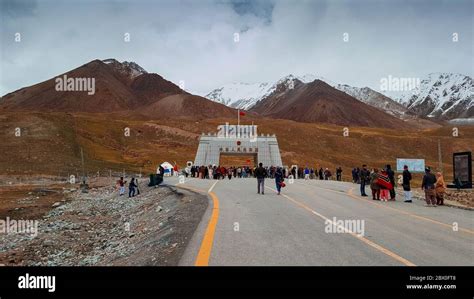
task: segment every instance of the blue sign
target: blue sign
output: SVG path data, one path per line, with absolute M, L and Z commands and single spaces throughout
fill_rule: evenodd
M 413 159 L 397 158 L 397 172 L 403 172 L 404 168 L 404 164 L 408 166 L 408 170 L 412 172 L 424 172 L 425 170 L 425 160 L 423 159 Z

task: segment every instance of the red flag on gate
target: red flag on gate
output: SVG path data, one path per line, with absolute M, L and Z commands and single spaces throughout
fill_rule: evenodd
M 239 111 L 239 115 L 241 116 L 245 116 L 245 112 L 241 111 Z

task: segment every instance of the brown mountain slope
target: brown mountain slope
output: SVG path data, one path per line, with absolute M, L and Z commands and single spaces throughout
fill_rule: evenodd
M 136 96 L 140 98 L 140 106 L 147 105 L 167 96 L 178 94 L 186 94 L 186 92 L 180 89 L 178 86 L 171 82 L 166 80 L 159 75 L 154 73 L 152 74 L 143 74 L 139 76 L 131 83 L 131 87 L 132 91 Z
M 365 104 L 347 94 L 332 87 L 320 80 L 316 80 L 310 83 L 305 84 L 298 80 L 294 80 L 294 88 L 290 89 L 285 83 L 280 84 L 273 93 L 255 105 L 251 110 L 265 116 L 287 119 L 303 122 L 319 122 L 347 126 L 381 127 L 386 128 L 393 128 L 408 127 L 405 122 L 387 114 L 380 110 Z
M 139 112 L 143 115 L 150 118 L 157 119 L 181 117 L 189 117 L 197 119 L 224 117 L 233 117 L 237 118 L 237 111 L 234 109 L 219 103 L 214 102 L 202 97 L 184 93 L 182 94 L 177 94 L 168 96 L 157 101 L 148 106 L 144 106 L 136 111 Z
M 119 62 L 114 59 L 95 60 L 73 70 L 41 83 L 15 91 L 3 97 L 0 106 L 0 111 L 24 111 L 90 113 L 116 113 L 140 119 L 143 115 L 149 118 L 192 117 L 202 118 L 207 117 L 230 117 L 237 114 L 236 110 L 198 96 L 191 95 L 183 90 L 173 83 L 154 73 L 147 73 L 143 68 L 132 62 Z M 87 91 L 56 91 L 56 78 L 64 76 L 68 78 L 95 78 L 95 94 L 89 95 Z
M 11 110 L 57 111 L 68 112 L 103 112 L 124 110 L 135 106 L 135 98 L 131 90 L 124 84 L 127 80 L 122 73 L 116 72 L 106 64 L 99 60 L 94 60 L 80 67 L 66 73 L 38 84 L 18 90 L 4 96 L 0 109 Z M 64 74 L 69 78 L 95 78 L 95 94 L 89 95 L 87 91 L 56 91 L 56 78 L 63 78 Z

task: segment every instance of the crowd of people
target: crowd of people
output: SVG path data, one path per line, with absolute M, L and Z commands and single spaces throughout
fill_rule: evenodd
M 301 179 L 310 180 L 308 179 L 331 180 L 333 176 L 331 171 L 327 168 L 294 167 L 289 168 L 270 166 L 264 166 L 260 162 L 257 167 L 243 166 L 234 166 L 228 167 L 212 165 L 206 166 L 193 166 L 185 168 L 182 172 L 184 176 L 194 178 L 219 180 L 237 178 L 247 178 L 252 177 L 257 179 L 257 194 L 264 194 L 264 182 L 266 178 L 274 179 L 277 193 L 280 194 L 281 188 L 285 186 L 285 178 Z M 372 168 L 370 171 L 364 163 L 361 168 L 357 167 L 352 169 L 352 182 L 356 184 L 360 184 L 360 195 L 367 198 L 366 190 L 366 186 L 370 186 L 372 200 L 386 201 L 395 201 L 396 197 L 395 186 L 396 188 L 395 173 L 389 164 L 382 168 Z M 426 206 L 436 206 L 444 204 L 444 195 L 446 190 L 446 186 L 443 176 L 439 171 L 435 176 L 427 166 L 424 174 L 421 187 L 425 194 Z M 411 183 L 413 177 L 405 164 L 402 176 L 401 183 L 404 195 L 404 202 L 412 202 Z M 133 197 L 140 194 L 138 179 L 132 177 L 129 186 L 129 197 Z M 124 195 L 127 182 L 122 176 L 117 182 L 120 196 Z M 334 170 L 336 175 L 335 180 L 342 181 L 342 167 L 338 167 Z M 164 169 L 160 166 L 157 177 L 163 179 Z M 177 175 L 178 169 L 175 165 L 173 171 Z
M 193 166 L 183 170 L 183 174 L 187 177 L 206 179 L 224 179 L 256 177 L 255 172 L 257 167 L 253 168 L 248 166 L 234 166 L 228 167 L 212 165 L 207 166 Z M 286 178 L 291 175 L 295 178 L 306 179 L 310 179 L 331 180 L 333 176 L 332 172 L 327 168 L 323 169 L 322 167 L 318 170 L 317 168 L 301 167 L 293 167 L 289 169 L 288 168 L 272 166 L 261 166 L 265 169 L 267 178 L 274 178 L 279 167 L 281 169 L 282 175 Z M 342 181 L 342 167 L 337 167 L 335 170 L 336 175 L 335 179 L 338 181 Z
M 395 186 L 396 188 L 395 173 L 392 169 L 390 164 L 381 169 L 373 168 L 370 172 L 367 168 L 367 165 L 363 165 L 362 168 L 354 168 L 352 171 L 353 182 L 360 184 L 360 192 L 363 197 L 368 196 L 366 193 L 366 185 L 369 185 L 371 190 L 373 200 L 388 201 L 394 201 L 396 198 Z M 435 176 L 429 167 L 426 167 L 421 187 L 425 194 L 426 206 L 436 206 L 444 204 L 444 196 L 446 189 L 446 185 L 442 174 L 439 171 Z M 404 202 L 412 203 L 411 182 L 413 178 L 411 173 L 408 169 L 408 165 L 404 165 L 404 169 L 402 175 L 402 180 L 401 184 L 404 192 Z

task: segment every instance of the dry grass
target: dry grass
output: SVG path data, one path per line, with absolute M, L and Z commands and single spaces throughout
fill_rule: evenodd
M 226 122 L 235 123 L 235 119 L 219 119 L 199 120 L 193 119 L 139 120 L 130 117 L 106 114 L 30 113 L 6 113 L 0 117 L 0 136 L 4 142 L 0 143 L 0 174 L 24 175 L 41 174 L 66 175 L 70 173 L 79 173 L 81 168 L 80 155 L 80 147 L 84 149 L 86 169 L 89 173 L 111 171 L 137 171 L 141 168 L 143 173 L 155 171 L 157 165 L 164 161 L 175 162 L 182 166 L 189 160 L 194 160 L 200 133 L 205 132 L 216 132 L 218 125 Z M 426 160 L 426 164 L 437 168 L 438 163 L 437 141 L 441 140 L 443 166 L 448 181 L 451 176 L 452 153 L 460 151 L 472 151 L 474 144 L 474 127 L 459 127 L 459 137 L 452 137 L 452 127 L 425 130 L 391 129 L 349 127 L 349 137 L 343 137 L 343 127 L 333 125 L 302 123 L 291 121 L 254 117 L 250 115 L 242 118 L 242 124 L 254 122 L 258 127 L 258 134 L 277 134 L 284 164 L 288 165 L 295 164 L 312 167 L 328 167 L 332 169 L 342 165 L 346 177 L 350 175 L 350 168 L 366 163 L 371 167 L 381 167 L 386 164 L 395 165 L 395 158 L 422 158 Z M 22 127 L 22 137 L 15 137 L 14 132 L 15 127 Z M 130 127 L 130 137 L 123 136 L 125 127 Z

